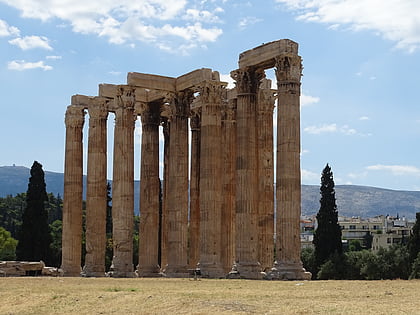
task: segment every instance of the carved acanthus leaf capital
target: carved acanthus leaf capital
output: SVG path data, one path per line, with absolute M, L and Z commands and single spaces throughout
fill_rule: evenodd
M 276 67 L 275 71 L 277 80 L 278 83 L 286 81 L 287 82 L 292 82 L 299 83 L 302 75 L 303 65 L 302 67 L 301 57 L 296 55 L 283 55 L 276 58 Z
M 67 128 L 71 127 L 82 128 L 84 123 L 84 117 L 85 115 L 84 106 L 78 105 L 71 105 L 67 107 L 67 108 L 65 116 L 65 124 Z
M 90 120 L 91 119 L 106 119 L 108 115 L 108 106 L 109 100 L 102 97 L 95 97 L 93 98 L 92 98 L 88 106 L 88 111 Z
M 115 96 L 116 107 L 133 108 L 134 110 L 135 102 L 135 88 L 134 88 L 130 86 L 118 86 L 117 91 L 116 98 Z
M 227 83 L 218 81 L 204 81 L 203 83 L 198 86 L 199 96 L 200 100 L 199 100 L 202 105 L 209 104 L 221 104 L 224 98 L 226 98 L 226 89 Z
M 193 90 L 188 89 L 183 91 L 168 94 L 167 100 L 170 106 L 171 116 L 175 116 L 183 118 L 188 118 L 190 114 L 190 105 L 192 102 L 194 97 L 194 93 Z
M 274 109 L 274 104 L 277 97 L 277 90 L 269 89 L 260 89 L 258 94 L 258 98 L 259 110 L 264 111 L 270 112 L 272 115 L 272 113 Z
M 231 72 L 231 76 L 236 82 L 236 87 L 238 91 L 238 94 L 243 94 L 256 93 L 260 85 L 262 79 L 265 78 L 265 73 L 263 69 L 245 68 L 247 69 L 238 69 Z

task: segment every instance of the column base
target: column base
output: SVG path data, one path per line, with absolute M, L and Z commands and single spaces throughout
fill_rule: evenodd
M 269 273 L 268 271 L 263 279 L 270 280 L 311 280 L 312 274 L 304 269 L 301 263 L 279 263 L 275 262 L 273 267 Z
M 105 271 L 104 266 L 91 266 L 89 267 L 85 265 L 81 273 L 81 276 L 86 277 L 105 277 L 106 275 Z
M 188 271 L 188 267 L 185 265 L 181 266 L 171 265 L 167 265 L 165 269 L 162 273 L 162 275 L 165 277 L 176 278 L 186 278 L 190 277 L 190 275 Z
M 144 267 L 139 267 L 138 265 L 136 272 L 139 278 L 140 277 L 161 277 L 160 267 L 157 264 L 156 266 Z
M 81 267 L 77 266 L 69 266 L 63 265 L 59 268 L 62 270 L 62 275 L 66 277 L 80 277 L 81 275 L 82 270 Z
M 226 273 L 220 264 L 213 264 L 199 263 L 196 267 L 200 270 L 200 274 L 202 278 L 210 278 L 219 279 L 226 278 Z
M 238 262 L 233 265 L 232 269 L 227 276 L 228 279 L 245 279 L 262 280 L 264 276 L 264 274 L 261 270 L 261 265 L 257 262 L 242 262 L 240 263 Z
M 129 272 L 119 271 L 110 271 L 106 274 L 108 277 L 119 278 L 137 278 L 137 274 L 133 271 Z
M 110 270 L 107 274 L 107 276 L 117 278 L 136 278 L 137 276 L 137 274 L 132 270 L 134 270 L 133 265 L 129 266 L 128 264 L 125 264 L 121 266 L 116 266 L 113 264 L 112 266 L 111 264 Z

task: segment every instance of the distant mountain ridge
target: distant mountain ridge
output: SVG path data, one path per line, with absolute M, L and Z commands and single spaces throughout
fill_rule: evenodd
M 352 185 L 336 185 L 336 197 L 339 215 L 346 216 L 350 216 L 373 217 L 377 215 L 395 215 L 404 216 L 408 218 L 415 218 L 415 213 L 420 211 L 420 191 L 399 191 L 372 187 Z M 8 195 L 14 195 L 27 191 L 27 187 L 30 175 L 30 168 L 19 166 L 0 166 L 0 197 L 4 197 Z M 302 214 L 308 215 L 312 215 L 317 213 L 319 209 L 320 190 L 318 185 L 302 185 Z M 63 188 L 64 184 L 63 173 L 50 172 L 44 170 L 47 187 L 47 192 L 63 195 Z M 137 213 L 139 208 L 139 181 L 135 181 L 135 208 Z

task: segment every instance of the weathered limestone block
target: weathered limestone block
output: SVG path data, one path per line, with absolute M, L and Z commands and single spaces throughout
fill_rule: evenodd
M 239 68 L 253 67 L 257 68 L 264 69 L 272 68 L 276 66 L 276 58 L 280 55 L 287 53 L 294 55 L 297 55 L 298 51 L 298 44 L 288 39 L 283 39 L 261 45 L 255 48 L 246 51 L 240 54 L 239 59 Z

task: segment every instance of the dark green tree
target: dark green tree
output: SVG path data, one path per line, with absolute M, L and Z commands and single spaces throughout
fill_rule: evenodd
M 3 260 L 14 260 L 16 257 L 16 253 L 15 255 L 16 248 L 18 241 L 11 237 L 11 233 L 3 228 L 4 227 L 0 227 L 0 261 Z
M 107 197 L 106 230 L 106 245 L 105 262 L 105 266 L 107 272 L 110 268 L 112 263 L 113 255 L 113 235 L 112 210 L 112 205 L 111 186 L 109 182 L 107 184 Z
M 314 275 L 316 275 L 322 265 L 326 262 L 335 254 L 333 262 L 339 261 L 338 257 L 342 256 L 342 252 L 341 229 L 338 223 L 338 213 L 336 203 L 333 174 L 329 165 L 327 164 L 322 173 L 321 180 L 320 195 L 321 193 L 320 204 L 320 208 L 317 215 L 317 228 L 315 232 L 313 241 L 315 248 L 315 271 Z
M 408 240 L 407 246 L 409 254 L 409 259 L 412 264 L 416 259 L 418 255 L 420 252 L 420 212 L 419 212 L 417 213 L 416 214 L 416 221 L 412 229 L 411 234 Z
M 26 206 L 22 218 L 22 224 L 18 239 L 19 241 L 16 251 L 17 260 L 38 261 L 43 260 L 47 265 L 50 261 L 50 251 L 51 237 L 48 222 L 48 213 L 45 208 L 48 199 L 46 191 L 46 186 L 44 176 L 44 172 L 41 164 L 35 161 L 31 168 L 29 182 L 26 197 Z

